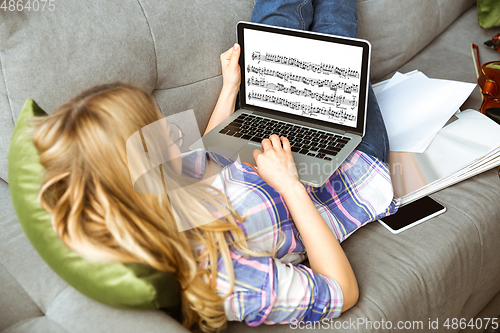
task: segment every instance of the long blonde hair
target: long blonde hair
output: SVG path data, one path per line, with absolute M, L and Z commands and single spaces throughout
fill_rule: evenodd
M 63 105 L 52 115 L 33 119 L 33 141 L 40 154 L 40 161 L 46 170 L 39 196 L 39 200 L 43 208 L 51 214 L 53 228 L 66 246 L 87 259 L 147 264 L 160 271 L 173 272 L 180 283 L 182 296 L 183 325 L 189 329 L 196 322 L 203 331 L 217 331 L 225 328 L 226 320 L 223 304 L 224 298 L 231 294 L 234 283 L 234 272 L 229 248 L 251 255 L 270 255 L 253 251 L 248 248 L 244 234 L 236 225 L 243 220 L 232 207 L 223 193 L 208 185 L 190 186 L 179 193 L 180 197 L 174 208 L 166 195 L 141 194 L 133 189 L 127 164 L 126 141 L 133 133 L 163 117 L 152 97 L 138 88 L 126 84 L 116 83 L 96 87 L 85 91 Z M 194 221 L 202 215 L 212 215 L 208 209 L 194 212 L 190 207 L 198 206 L 200 200 L 217 209 L 223 216 L 212 222 L 183 232 L 178 231 L 174 216 Z M 216 291 L 217 263 L 220 255 L 223 259 L 231 284 L 231 290 L 226 296 L 218 296 Z M 208 259 L 211 271 L 199 269 L 198 263 Z M 182 189 L 183 175 L 168 180 L 179 183 L 175 187 Z M 192 247 L 193 243 L 202 245 L 203 251 L 198 256 Z

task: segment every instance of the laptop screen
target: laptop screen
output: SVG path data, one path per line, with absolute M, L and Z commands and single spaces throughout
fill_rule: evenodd
M 370 45 L 365 41 L 312 33 L 241 22 L 238 25 L 238 40 L 242 48 L 240 63 L 242 74 L 242 80 L 240 92 L 240 103 L 242 108 L 268 112 L 326 126 L 341 127 L 346 130 L 363 133 L 366 103 Z

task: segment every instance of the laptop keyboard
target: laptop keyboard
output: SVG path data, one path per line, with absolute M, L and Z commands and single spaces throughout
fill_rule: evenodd
M 228 125 L 218 132 L 219 133 L 244 139 L 260 143 L 264 138 L 268 138 L 272 134 L 276 134 L 279 136 L 284 136 L 290 141 L 292 153 L 294 152 L 327 160 L 332 160 L 331 156 L 336 156 L 341 149 L 346 145 L 350 138 L 320 131 L 313 129 L 250 114 L 242 113 Z

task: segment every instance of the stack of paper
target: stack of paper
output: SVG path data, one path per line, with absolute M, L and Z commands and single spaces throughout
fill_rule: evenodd
M 421 72 L 417 71 L 407 75 L 396 73 L 386 84 L 375 91 L 388 133 L 391 151 L 402 151 L 422 153 L 430 144 L 434 137 L 471 94 L 476 85 L 469 83 L 446 80 L 430 79 Z
M 426 80 L 434 80 L 426 78 L 421 72 L 415 72 L 410 75 L 397 74 L 392 80 L 374 86 L 390 139 L 391 151 L 389 165 L 395 193 L 405 204 L 487 170 L 500 164 L 500 125 L 475 110 L 468 110 L 456 113 L 457 109 L 470 94 L 475 85 L 451 81 L 437 80 L 428 84 L 435 87 L 438 82 L 456 90 L 456 94 L 452 94 L 459 101 L 447 101 L 429 92 L 429 98 L 421 96 L 422 102 L 415 98 L 411 98 L 413 102 L 408 106 L 400 96 L 409 95 L 408 88 L 416 88 Z M 393 118 L 405 119 L 407 117 L 414 120 L 413 125 L 407 121 L 402 122 L 408 137 L 401 132 Z M 389 107 L 397 105 L 392 99 L 399 100 L 401 104 L 398 113 Z M 443 127 L 454 113 L 457 119 Z M 436 108 L 427 101 L 433 99 L 441 108 Z M 421 87 L 414 93 L 418 95 L 427 90 Z M 418 119 L 414 113 L 431 119 Z M 425 108 L 432 108 L 431 112 Z

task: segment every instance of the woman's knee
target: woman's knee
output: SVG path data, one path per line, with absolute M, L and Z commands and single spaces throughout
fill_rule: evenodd
M 314 14 L 313 22 L 311 26 L 311 30 L 317 32 L 354 38 L 356 38 L 358 29 L 357 22 L 358 17 L 357 4 L 357 0 L 313 0 Z
M 294 1 L 276 0 L 257 0 L 255 4 L 252 16 L 252 22 L 287 28 L 303 30 L 308 30 L 312 22 L 314 11 L 312 3 L 312 0 L 298 0 Z

